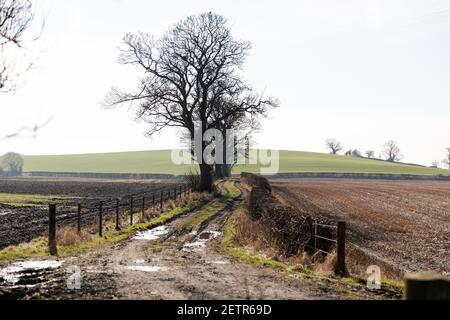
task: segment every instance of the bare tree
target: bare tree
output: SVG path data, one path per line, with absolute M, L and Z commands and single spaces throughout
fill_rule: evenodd
M 32 4 L 30 0 L 0 0 L 0 91 L 7 91 L 11 90 L 12 84 L 11 82 L 14 77 L 18 75 L 13 72 L 14 64 L 7 57 L 7 53 L 11 53 L 11 48 L 22 48 L 23 35 L 30 26 L 33 20 L 34 16 L 32 8 Z
M 384 146 L 382 153 L 387 161 L 392 162 L 396 162 L 400 160 L 402 156 L 398 145 L 396 141 L 390 140 Z
M 216 128 L 220 122 L 237 114 L 245 114 L 250 117 L 256 114 L 266 114 L 269 108 L 278 104 L 271 98 L 266 99 L 261 95 L 254 93 L 241 79 L 238 71 L 242 66 L 251 47 L 250 43 L 234 40 L 223 16 L 212 13 L 206 13 L 198 15 L 191 16 L 173 26 L 163 37 L 156 41 L 147 34 L 128 34 L 123 38 L 124 45 L 119 60 L 121 64 L 138 66 L 144 73 L 136 92 L 125 92 L 113 87 L 105 101 L 105 105 L 110 107 L 129 102 L 137 113 L 137 118 L 145 121 L 149 126 L 147 133 L 150 137 L 168 127 L 177 127 L 187 131 L 192 141 L 196 133 L 202 136 L 208 129 Z M 203 160 L 204 149 L 208 146 L 208 141 L 203 141 L 200 149 L 193 154 L 199 163 L 201 179 L 200 190 L 210 190 L 212 186 L 212 167 Z M 212 115 L 222 100 L 234 102 L 228 110 L 215 119 Z
M 340 151 L 343 150 L 343 147 L 340 142 L 334 139 L 330 138 L 331 139 L 327 139 L 325 143 L 326 143 L 326 147 L 330 150 L 330 154 L 336 154 Z
M 447 153 L 446 160 L 447 158 L 447 163 L 450 170 L 450 147 L 446 149 Z
M 8 171 L 12 174 L 17 175 L 22 173 L 23 169 L 24 162 L 23 158 L 20 154 L 12 152 L 5 154 L 2 158 L 2 166 L 3 170 Z
M 353 157 L 362 157 L 362 156 L 361 152 L 357 149 L 354 149 L 351 154 Z
M 442 162 L 444 166 L 449 168 L 450 170 L 450 148 L 446 148 L 446 158 L 443 159 Z
M 375 157 L 375 152 L 373 150 L 369 150 L 365 152 L 365 153 L 367 157 L 367 158 L 372 159 Z
M 242 103 L 240 100 L 230 100 L 220 99 L 215 103 L 217 104 L 212 114 L 212 119 L 222 119 L 219 121 L 214 121 L 216 125 L 215 129 L 221 132 L 222 138 L 222 142 L 223 158 L 221 163 L 215 163 L 215 171 L 216 177 L 220 179 L 230 177 L 233 168 L 239 158 L 248 158 L 250 150 L 250 142 L 252 138 L 252 134 L 258 131 L 261 127 L 259 117 L 266 115 L 256 113 L 248 115 L 248 113 L 236 112 L 225 118 L 222 116 L 227 113 L 228 113 L 230 109 L 234 109 L 236 104 Z M 233 136 L 228 136 L 228 131 L 233 130 Z

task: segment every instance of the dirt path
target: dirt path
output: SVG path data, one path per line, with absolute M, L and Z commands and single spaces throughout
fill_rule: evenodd
M 224 210 L 215 215 L 213 219 L 189 232 L 177 232 L 177 226 L 183 218 L 173 221 L 159 231 L 168 233 L 155 240 L 141 240 L 133 239 L 100 254 L 93 254 L 82 263 L 89 267 L 84 269 L 91 273 L 108 274 L 115 278 L 115 297 L 122 299 L 307 299 L 324 298 L 323 292 L 305 281 L 286 277 L 278 272 L 265 268 L 260 268 L 231 261 L 220 254 L 217 248 L 222 229 L 227 217 L 238 204 L 239 200 L 233 202 Z M 333 294 L 329 294 L 326 298 L 333 298 Z M 336 291 L 335 298 L 340 295 Z
M 170 299 L 340 299 L 377 297 L 359 289 L 334 285 L 329 282 L 306 279 L 297 274 L 285 273 L 268 268 L 254 266 L 230 260 L 220 254 L 220 241 L 224 224 L 229 216 L 242 200 L 229 200 L 225 208 L 209 219 L 192 228 L 184 229 L 179 227 L 181 223 L 201 212 L 206 207 L 210 207 L 221 200 L 217 199 L 209 203 L 205 207 L 177 219 L 164 226 L 140 233 L 133 238 L 116 245 L 66 260 L 62 268 L 53 275 L 53 280 L 35 294 L 35 297 L 56 299 Z M 68 275 L 64 272 L 70 265 L 81 269 L 81 290 L 68 290 L 66 283 Z

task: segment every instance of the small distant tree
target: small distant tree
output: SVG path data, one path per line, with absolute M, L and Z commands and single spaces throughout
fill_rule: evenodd
M 355 157 L 360 157 L 362 156 L 360 151 L 357 149 L 355 149 L 353 150 L 351 155 Z
M 446 151 L 447 151 L 447 155 L 445 160 L 444 160 L 449 169 L 450 169 L 450 148 L 447 148 Z
M 345 156 L 351 156 L 353 151 L 351 150 L 349 150 L 345 152 Z
M 15 175 L 22 174 L 23 170 L 24 161 L 22 156 L 17 153 L 11 152 L 4 155 L 2 161 L 2 166 L 5 171 L 9 171 L 10 173 Z
M 375 152 L 373 150 L 369 150 L 365 152 L 365 153 L 367 157 L 367 158 L 372 159 L 375 157 Z
M 390 140 L 384 146 L 383 152 L 382 153 L 386 160 L 390 162 L 396 162 L 400 160 L 402 156 L 401 153 L 400 149 L 396 141 Z
M 338 141 L 334 139 L 331 138 L 326 140 L 326 147 L 330 150 L 330 154 L 336 154 L 341 151 L 343 150 L 343 148 L 342 144 Z
M 438 168 L 439 166 L 439 161 L 437 160 L 433 161 L 431 164 L 431 168 Z

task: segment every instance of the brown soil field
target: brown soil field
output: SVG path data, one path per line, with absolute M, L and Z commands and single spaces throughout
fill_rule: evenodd
M 83 213 L 83 223 L 87 224 L 97 217 L 98 201 L 105 201 L 103 208 L 105 217 L 115 212 L 115 198 L 121 198 L 121 211 L 126 211 L 130 206 L 131 195 L 135 197 L 134 207 L 138 210 L 141 206 L 142 196 L 145 195 L 150 202 L 154 192 L 157 201 L 160 197 L 160 189 L 170 188 L 173 195 L 173 188 L 184 182 L 180 180 L 114 180 L 92 179 L 60 178 L 31 178 L 21 177 L 19 178 L 0 178 L 0 194 L 11 194 L 40 195 L 60 197 L 69 197 L 64 200 L 57 200 L 57 216 L 58 226 L 76 223 L 77 204 L 81 202 Z M 45 235 L 48 227 L 48 203 L 44 202 L 31 206 L 14 206 L 0 203 L 0 248 L 28 241 L 38 236 Z
M 400 273 L 415 271 L 433 270 L 448 274 L 450 270 L 450 182 L 427 181 L 320 180 L 295 180 L 271 181 L 274 194 L 284 203 L 295 207 L 303 213 L 315 216 L 324 216 L 334 220 L 346 220 L 348 227 L 348 247 L 358 249 Z

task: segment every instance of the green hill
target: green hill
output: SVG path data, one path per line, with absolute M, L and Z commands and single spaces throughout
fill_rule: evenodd
M 40 156 L 25 156 L 25 172 L 35 171 L 58 172 L 84 172 L 107 173 L 145 173 L 182 174 L 188 172 L 191 167 L 187 165 L 179 166 L 171 163 L 171 152 L 167 150 L 159 150 L 157 151 L 148 151 L 92 154 Z M 449 174 L 449 170 L 425 168 L 411 165 L 397 164 L 381 161 L 327 154 L 295 151 L 280 151 L 280 173 L 295 172 L 324 172 L 347 173 L 375 173 L 398 174 L 426 175 Z M 238 173 L 242 171 L 259 172 L 259 166 L 255 165 L 236 166 L 234 172 Z

